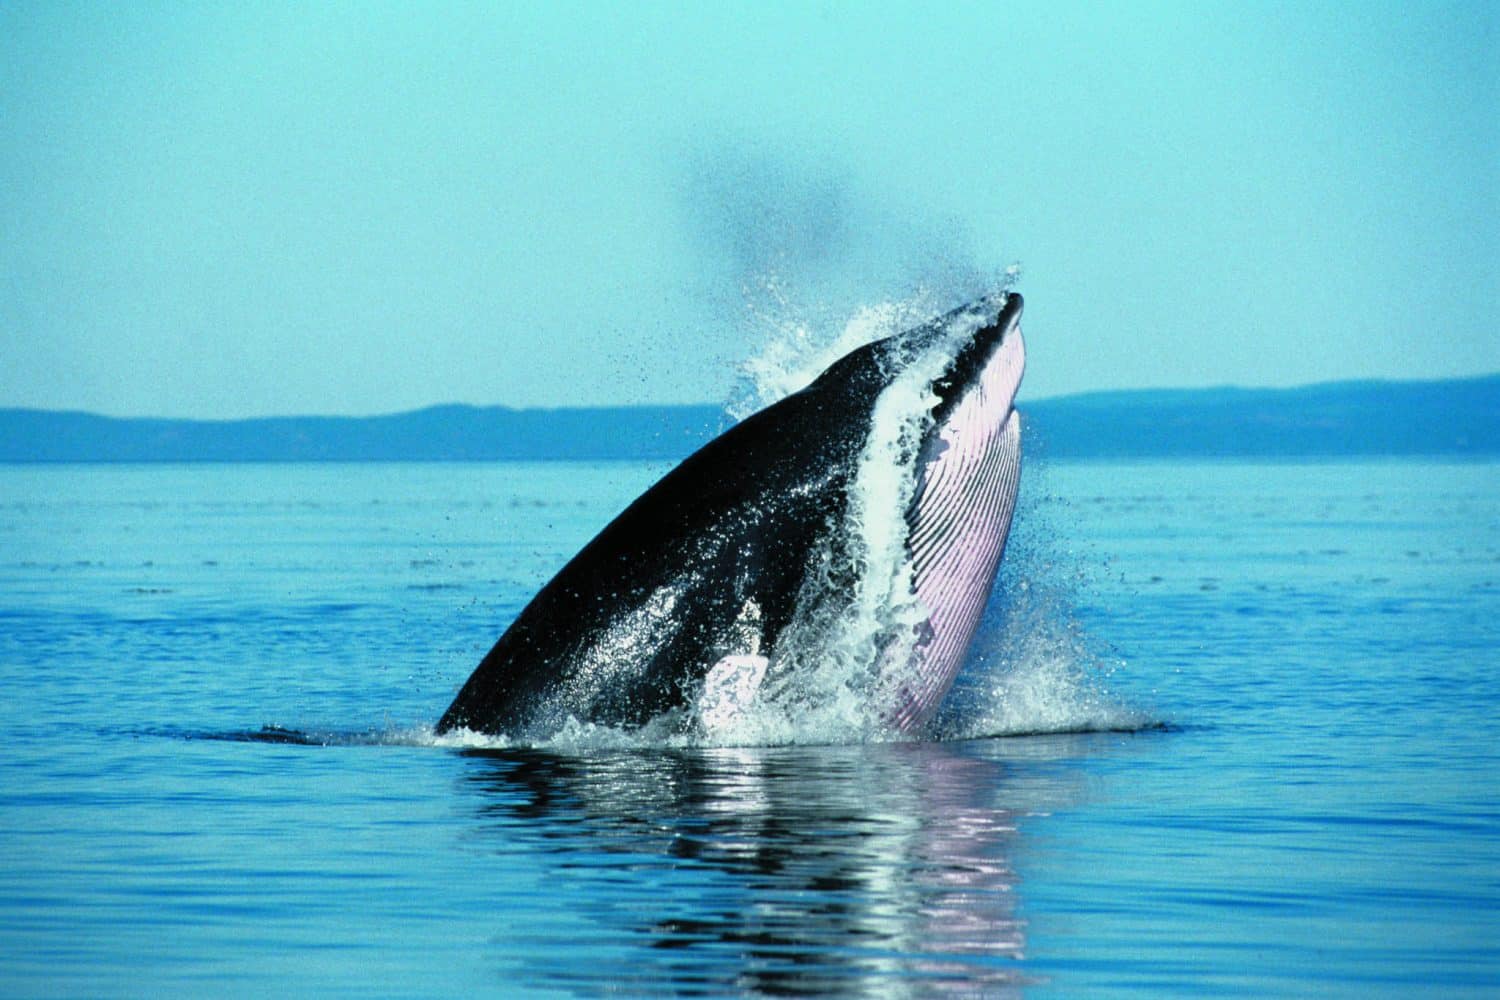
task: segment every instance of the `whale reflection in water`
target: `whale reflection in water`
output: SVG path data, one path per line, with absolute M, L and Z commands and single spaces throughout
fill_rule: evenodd
M 1077 750 L 1085 736 L 1025 740 L 766 748 L 626 751 L 575 758 L 540 750 L 474 750 L 468 783 L 477 796 L 480 841 L 507 855 L 531 854 L 554 893 L 546 902 L 568 899 L 598 928 L 587 954 L 542 947 L 528 955 L 523 975 L 533 987 L 581 991 L 836 994 L 906 990 L 1012 996 L 1034 978 L 1024 970 L 1025 926 L 1017 913 L 1019 881 L 1011 862 L 1026 817 L 1054 810 L 1077 795 L 1047 763 Z

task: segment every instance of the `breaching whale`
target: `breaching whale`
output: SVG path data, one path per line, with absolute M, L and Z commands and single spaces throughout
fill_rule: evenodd
M 540 590 L 485 656 L 436 725 L 439 733 L 462 729 L 514 737 L 555 732 L 569 719 L 631 728 L 675 712 L 680 725 L 712 730 L 741 715 L 757 699 L 796 698 L 796 677 L 835 652 L 863 658 L 855 673 L 882 729 L 915 731 L 934 714 L 962 664 L 995 580 L 1015 506 L 1020 470 L 1020 424 L 1013 402 L 1024 368 L 1020 294 L 999 293 L 843 355 L 807 387 L 742 420 L 692 454 L 627 507 Z

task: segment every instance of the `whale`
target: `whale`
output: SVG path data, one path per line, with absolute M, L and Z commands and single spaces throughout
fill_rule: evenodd
M 628 729 L 659 723 L 681 731 L 723 732 L 763 703 L 789 703 L 820 690 L 807 680 L 836 660 L 846 663 L 842 684 L 856 693 L 876 732 L 915 734 L 933 718 L 965 660 L 996 580 L 1016 506 L 1021 464 L 1021 424 L 1014 400 L 1026 365 L 1019 293 L 1002 290 L 850 351 L 803 388 L 742 419 L 682 461 L 624 509 L 537 592 L 478 664 L 434 727 L 439 735 L 462 730 L 517 739 L 555 733 L 570 720 Z

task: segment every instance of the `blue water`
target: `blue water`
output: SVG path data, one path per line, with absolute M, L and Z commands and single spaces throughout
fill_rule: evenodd
M 996 619 L 966 689 L 996 730 L 1123 729 L 939 742 L 720 749 L 644 746 L 586 735 L 541 748 L 465 748 L 435 743 L 428 728 L 504 625 L 559 564 L 660 471 L 660 465 L 0 466 L 0 994 L 14 996 L 599 994 L 1072 995 L 1494 995 L 1500 983 L 1500 468 L 1494 465 L 1036 464 L 1029 467 Z M 316 746 L 254 738 L 267 726 L 313 735 Z

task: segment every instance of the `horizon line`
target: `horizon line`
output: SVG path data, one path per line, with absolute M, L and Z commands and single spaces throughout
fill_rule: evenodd
M 360 413 L 327 413 L 299 412 L 217 417 L 144 415 L 124 415 L 75 407 L 56 408 L 43 406 L 11 405 L 0 406 L 0 413 L 43 413 L 55 415 L 77 415 L 122 421 L 213 423 L 235 423 L 284 420 L 374 420 L 407 416 L 437 410 L 507 411 L 512 413 L 543 412 L 714 408 L 722 413 L 727 411 L 729 403 L 711 401 L 610 403 L 592 404 L 571 403 L 516 406 L 504 403 L 477 403 L 446 401 L 395 410 Z M 1500 370 L 1481 374 L 1411 379 L 1371 378 L 1333 379 L 1279 386 L 1256 386 L 1228 383 L 1192 387 L 1178 386 L 1092 389 L 1018 401 L 1018 407 L 1107 397 L 1184 395 L 1217 393 L 1270 394 L 1345 387 L 1413 387 L 1500 381 Z

